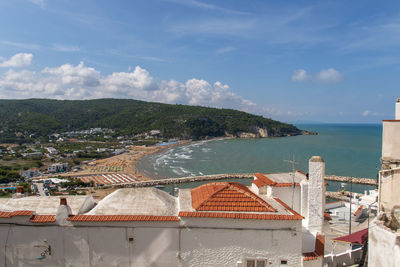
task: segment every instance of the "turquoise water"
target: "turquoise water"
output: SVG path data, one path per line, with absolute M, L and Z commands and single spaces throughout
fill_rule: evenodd
M 307 173 L 309 158 L 314 155 L 322 156 L 326 163 L 326 173 L 345 176 L 375 178 L 380 164 L 382 129 L 380 125 L 344 124 L 316 124 L 312 125 L 296 125 L 302 129 L 318 132 L 318 135 L 257 139 L 231 139 L 195 142 L 189 145 L 174 147 L 159 154 L 148 156 L 139 161 L 137 166 L 139 170 L 154 178 L 160 178 L 179 177 L 196 175 L 224 173 L 283 172 L 292 170 L 292 165 L 286 161 L 296 159 L 295 168 Z M 360 192 L 371 187 L 354 185 L 353 189 Z M 337 190 L 338 185 L 330 181 L 328 190 Z

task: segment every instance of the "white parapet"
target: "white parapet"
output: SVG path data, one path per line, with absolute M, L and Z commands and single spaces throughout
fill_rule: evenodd
M 396 102 L 395 118 L 396 120 L 400 120 L 400 98 L 398 98 Z
M 322 227 L 324 222 L 325 200 L 325 180 L 324 182 L 325 174 L 325 163 L 323 159 L 319 156 L 313 156 L 309 161 L 309 174 L 308 197 L 308 227 L 309 231 L 314 232 L 322 232 Z

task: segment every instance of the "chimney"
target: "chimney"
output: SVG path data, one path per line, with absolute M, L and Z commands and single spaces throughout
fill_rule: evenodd
M 72 211 L 70 207 L 69 207 L 67 203 L 67 199 L 63 197 L 64 198 L 60 198 L 60 204 L 57 211 L 56 216 L 56 223 L 60 225 L 70 225 L 70 221 L 69 223 L 67 220 L 70 215 L 72 215 Z
M 308 196 L 308 211 L 307 222 L 309 231 L 314 232 L 322 232 L 322 227 L 324 222 L 325 200 L 325 163 L 323 159 L 319 156 L 313 156 L 309 161 L 309 173 Z
M 395 120 L 400 120 L 400 98 L 397 98 L 395 112 Z
M 67 203 L 67 199 L 65 198 L 60 198 L 60 205 L 65 205 L 66 207 Z

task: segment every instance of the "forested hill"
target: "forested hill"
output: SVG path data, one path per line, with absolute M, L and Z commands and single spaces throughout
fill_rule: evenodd
M 220 109 L 195 106 L 154 103 L 134 100 L 122 99 L 67 100 L 33 99 L 25 100 L 0 100 L 0 142 L 9 141 L 19 135 L 33 134 L 37 137 L 44 136 L 53 133 L 93 128 L 97 127 L 113 129 L 119 134 L 128 135 L 143 133 L 152 130 L 160 130 L 163 138 L 188 138 L 199 139 L 207 137 L 234 136 L 249 137 L 282 136 L 302 134 L 302 131 L 294 126 L 247 113 L 230 109 Z

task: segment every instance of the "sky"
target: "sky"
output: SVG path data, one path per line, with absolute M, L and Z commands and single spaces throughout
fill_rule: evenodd
M 280 1 L 254 0 L 249 1 L 169 0 L 128 1 L 84 0 L 1 0 L 0 8 L 0 99 L 44 98 L 63 99 L 127 98 L 157 102 L 237 109 L 287 122 L 378 123 L 383 119 L 393 119 L 395 102 L 400 93 L 400 1 L 338 0 L 331 1 L 295 0 Z

